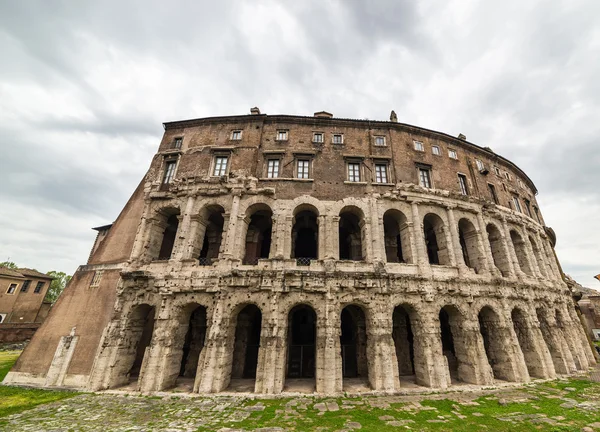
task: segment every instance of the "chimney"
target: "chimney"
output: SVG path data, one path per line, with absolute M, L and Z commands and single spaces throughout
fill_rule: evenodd
M 319 111 L 321 112 L 316 112 L 314 113 L 314 117 L 321 118 L 332 118 L 333 116 L 334 115 L 330 113 L 325 111 Z
M 459 132 L 458 139 L 465 140 L 466 140 L 466 136 L 464 134 L 460 133 Z
M 250 111 L 251 115 L 260 115 L 261 113 L 259 108 L 258 107 L 254 107 L 250 109 Z
M 392 110 L 390 116 L 390 121 L 393 122 L 398 122 L 398 119 L 396 114 L 394 110 Z

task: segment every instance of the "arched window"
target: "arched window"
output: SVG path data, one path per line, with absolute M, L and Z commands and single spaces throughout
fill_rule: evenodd
M 292 258 L 296 258 L 298 265 L 308 265 L 312 259 L 318 259 L 318 243 L 319 245 L 317 210 L 312 207 L 297 209 L 294 219 L 294 223 L 292 229 Z
M 520 234 L 516 230 L 511 230 L 510 233 L 511 241 L 512 241 L 519 265 L 522 271 L 529 275 L 533 275 L 532 269 L 531 269 L 528 258 L 527 249 L 524 241 Z
M 339 259 L 344 260 L 363 261 L 365 256 L 363 248 L 363 232 L 364 218 L 363 213 L 359 208 L 353 207 L 346 207 L 340 212 L 339 231 Z
M 437 265 L 450 265 L 450 261 L 448 253 L 448 246 L 446 240 L 444 224 L 441 218 L 437 215 L 433 213 L 429 213 L 424 218 L 423 223 L 424 237 L 430 264 Z
M 459 232 L 459 240 L 464 261 L 467 266 L 474 269 L 476 273 L 480 273 L 483 268 L 482 262 L 483 260 L 482 252 L 480 250 L 478 242 L 478 233 L 473 224 L 467 218 L 463 218 L 459 220 L 458 228 Z
M 487 225 L 486 229 L 494 263 L 494 264 L 505 278 L 508 276 L 510 271 L 509 262 L 503 242 L 503 239 L 499 230 L 495 225 L 491 223 Z
M 127 373 L 130 381 L 136 381 L 139 377 L 146 349 L 150 345 L 153 334 L 155 319 L 155 308 L 146 304 L 135 306 L 131 313 L 128 326 L 128 332 L 130 336 L 131 348 L 127 354 L 120 359 L 126 364 L 128 363 L 130 367 Z
M 387 262 L 406 263 L 413 263 L 410 239 L 410 230 L 406 216 L 402 212 L 392 209 L 385 212 L 383 219 L 386 257 Z
M 250 216 L 246 235 L 245 252 L 243 264 L 256 265 L 259 259 L 264 259 L 269 257 L 271 245 L 272 227 L 272 218 L 273 214 L 271 209 L 267 205 L 259 204 L 247 209 Z
M 191 304 L 183 309 L 183 315 L 180 319 L 182 326 L 181 330 L 185 330 L 185 333 L 178 331 L 179 336 L 185 334 L 184 339 L 179 341 L 182 347 L 182 358 L 180 364 L 179 376 L 181 380 L 187 378 L 192 379 L 196 378 L 200 355 L 204 347 L 207 323 L 206 312 L 206 307 L 195 304 Z
M 411 324 L 410 313 L 411 311 L 405 306 L 400 305 L 395 307 L 393 314 L 393 325 L 392 336 L 394 343 L 398 365 L 398 370 L 401 381 L 403 377 L 411 376 L 415 375 L 414 346 L 414 337 Z
M 176 240 L 179 221 L 179 210 L 175 208 L 166 208 L 158 212 L 154 222 L 150 227 L 150 241 L 148 247 L 148 254 L 151 259 L 156 260 L 167 260 L 171 258 Z

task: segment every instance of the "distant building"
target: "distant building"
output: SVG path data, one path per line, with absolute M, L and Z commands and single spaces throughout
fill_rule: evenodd
M 35 270 L 25 268 L 17 269 L 12 269 L 0 266 L 0 342 L 11 342 L 24 340 L 30 338 L 47 316 L 51 305 L 49 302 L 43 302 L 53 277 Z

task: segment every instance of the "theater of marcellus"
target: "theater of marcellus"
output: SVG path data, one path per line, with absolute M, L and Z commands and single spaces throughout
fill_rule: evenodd
M 391 393 L 411 389 L 441 389 L 468 384 L 483 386 L 570 374 L 596 364 L 554 252 L 555 233 L 546 226 L 536 200 L 537 188 L 523 170 L 491 149 L 470 143 L 462 133 L 457 137 L 399 122 L 393 111 L 388 122 L 337 118 L 324 111 L 311 116 L 267 115 L 254 107 L 250 114 L 167 122 L 161 144 L 140 184 L 114 223 L 100 227 L 87 264 L 81 265 L 49 315 L 6 378 L 5 383 L 98 390 L 122 388 L 150 393 L 177 388 L 200 393 L 241 391 L 268 394 L 287 392 L 315 392 L 321 394 L 366 391 Z

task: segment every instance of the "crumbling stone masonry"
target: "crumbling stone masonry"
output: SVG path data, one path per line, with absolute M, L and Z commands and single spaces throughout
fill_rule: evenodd
M 95 390 L 131 385 L 144 392 L 167 390 L 187 381 L 195 393 L 223 392 L 241 379 L 258 393 L 277 394 L 301 385 L 322 394 L 336 394 L 358 381 L 376 391 L 396 392 L 408 381 L 424 387 L 443 389 L 460 382 L 488 386 L 497 380 L 524 382 L 587 369 L 595 361 L 576 314 L 553 251 L 555 233 L 545 226 L 535 198 L 535 185 L 517 166 L 491 151 L 459 138 L 396 122 L 338 119 L 323 111 L 312 117 L 264 115 L 254 108 L 251 115 L 200 119 L 166 123 L 164 138 L 147 174 L 114 224 L 101 227 L 88 264 L 81 267 L 5 381 L 45 386 L 70 386 Z

